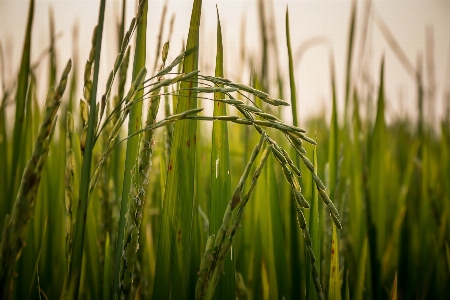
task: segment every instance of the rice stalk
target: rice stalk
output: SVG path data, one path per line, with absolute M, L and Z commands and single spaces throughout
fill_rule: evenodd
M 264 136 L 262 136 L 259 142 L 255 147 L 236 188 L 233 196 L 228 203 L 227 208 L 224 214 L 223 221 L 217 233 L 216 237 L 210 235 L 205 253 L 208 260 L 209 258 L 209 253 L 212 257 L 212 261 L 202 265 L 204 266 L 200 271 L 196 289 L 196 299 L 212 299 L 221 273 L 222 272 L 225 258 L 232 245 L 236 231 L 240 224 L 242 219 L 245 206 L 249 200 L 255 188 L 258 179 L 270 153 L 271 144 L 266 147 L 262 155 L 260 164 L 255 171 L 249 190 L 245 196 L 241 198 L 242 189 L 252 165 L 261 149 L 264 141 Z M 236 207 L 238 207 L 236 215 L 233 220 L 232 213 Z M 214 247 L 212 247 L 212 240 L 214 240 Z
M 370 178 L 368 184 L 369 201 L 366 204 L 367 213 L 371 213 L 368 219 L 369 229 L 369 248 L 370 262 L 372 274 L 372 287 L 375 298 L 380 297 L 383 292 L 380 285 L 380 260 L 386 244 L 387 207 L 385 202 L 386 180 L 385 182 L 386 166 L 386 158 L 385 153 L 379 150 L 387 146 L 385 138 L 386 132 L 386 124 L 384 114 L 385 107 L 384 96 L 384 58 L 380 68 L 380 84 L 378 92 L 377 107 L 376 117 L 374 127 L 369 140 L 369 174 Z
M 71 266 L 70 265 L 71 258 L 72 238 L 72 230 L 73 222 L 72 215 L 73 193 L 73 189 L 75 162 L 75 158 L 74 153 L 72 149 L 72 136 L 74 129 L 74 123 L 72 114 L 68 111 L 66 121 L 66 155 L 65 178 L 65 201 L 66 223 L 66 257 L 67 267 Z
M 345 93 L 345 98 L 344 123 L 347 124 L 347 117 L 349 106 L 350 97 L 351 91 L 352 69 L 352 62 L 354 45 L 355 35 L 357 6 L 357 2 L 353 0 L 351 10 L 350 17 L 349 32 L 347 49 L 346 70 Z
M 197 124 L 196 120 L 184 120 L 175 124 L 172 151 L 168 163 L 167 176 L 161 218 L 161 228 L 159 236 L 157 259 L 155 271 L 156 276 L 154 286 L 154 299 L 164 299 L 169 297 L 170 290 L 176 290 L 180 297 L 187 297 L 186 293 L 188 289 L 188 275 L 192 269 L 190 262 L 191 230 L 192 226 L 194 179 L 195 168 L 197 135 L 196 136 Z M 198 59 L 199 31 L 202 1 L 194 0 L 186 48 L 195 51 L 183 59 L 183 73 L 188 73 L 198 70 Z M 186 90 L 197 85 L 197 75 L 193 76 L 191 82 L 184 81 L 180 82 L 180 91 L 179 96 L 181 100 L 177 101 L 175 113 L 197 108 L 197 93 Z M 166 69 L 174 68 L 173 63 L 160 71 L 157 76 L 165 75 Z
M 173 140 L 173 124 L 170 124 L 166 126 L 165 137 L 165 160 L 168 161 L 170 160 L 170 156 Z M 171 108 L 169 100 L 168 88 L 164 86 L 164 95 L 165 93 L 164 100 L 165 100 L 164 104 L 164 108 L 165 118 L 167 118 L 171 116 L 172 112 L 171 113 Z
M 301 208 L 295 201 L 294 203 L 295 207 L 297 211 L 297 219 L 299 226 L 302 230 L 305 244 L 310 260 L 310 264 L 311 272 L 315 289 L 317 294 L 317 299 L 324 299 L 323 292 L 319 277 L 319 272 L 317 267 L 316 258 L 312 250 L 312 243 L 308 228 L 307 227 L 305 218 Z
M 285 237 L 282 225 L 283 223 L 280 207 L 281 203 L 279 184 L 281 184 L 283 179 L 278 177 L 276 172 L 274 160 L 279 158 L 274 156 L 269 157 L 266 166 L 263 176 L 260 180 L 266 183 L 258 187 L 259 202 L 260 228 L 262 251 L 262 260 L 267 271 L 268 287 L 268 296 L 272 299 L 289 299 L 291 296 L 291 289 L 285 273 L 287 269 L 287 254 L 285 251 Z M 277 153 L 277 146 L 275 143 L 272 147 L 272 154 Z
M 120 279 L 121 297 L 129 297 L 131 293 L 133 280 L 133 274 L 135 266 L 136 253 L 139 248 L 138 242 L 142 219 L 143 209 L 146 199 L 145 188 L 149 180 L 149 173 L 151 169 L 151 161 L 154 143 L 154 129 L 149 129 L 144 132 L 140 145 L 138 163 L 138 171 L 131 188 L 131 200 L 129 204 L 126 219 L 124 239 L 124 245 L 121 252 L 125 254 L 121 264 Z M 150 97 L 150 101 L 145 128 L 155 124 L 160 102 L 160 88 L 153 91 Z M 167 43 L 163 49 L 162 59 L 164 64 L 167 57 L 168 47 Z M 162 81 L 163 77 L 159 77 L 158 82 Z
M 317 176 L 315 176 L 317 173 L 317 151 L 315 146 L 313 149 L 313 158 L 314 170 L 312 184 L 312 197 L 310 210 L 309 229 L 311 237 L 312 246 L 311 251 L 320 257 L 321 252 L 320 233 L 320 211 L 319 206 L 318 193 L 316 187 L 318 185 L 317 182 L 321 183 L 320 179 L 316 180 Z M 307 260 L 307 274 L 306 284 L 308 288 L 306 290 L 306 299 L 314 299 L 313 292 L 315 288 L 313 276 L 308 274 L 310 273 L 311 256 L 308 255 Z M 322 261 L 320 259 L 317 263 L 318 276 L 320 279 L 321 269 L 321 265 Z M 319 188 L 324 189 L 323 183 Z
M 137 177 L 136 161 L 138 156 L 139 138 L 140 137 L 136 136 L 127 140 L 127 146 L 125 162 L 123 185 L 121 198 L 119 223 L 114 261 L 114 273 L 112 287 L 112 293 L 116 298 L 120 293 L 120 288 L 123 283 L 119 282 L 120 278 L 120 267 L 122 260 L 122 252 L 118 249 L 123 249 L 124 242 L 125 226 L 127 208 L 129 204 L 129 200 L 133 178 Z M 137 79 L 141 72 L 141 68 L 145 70 L 146 54 L 147 19 L 148 5 L 148 1 L 142 0 L 139 4 L 138 10 L 136 42 L 132 78 L 133 81 Z M 141 128 L 142 108 L 142 102 L 133 103 L 129 114 L 128 135 L 131 135 L 136 132 Z M 137 90 L 134 99 L 139 99 L 143 94 L 143 90 Z M 128 40 L 132 32 L 128 31 L 129 34 L 125 35 L 124 40 Z M 123 52 L 124 42 L 121 49 Z
M 34 11 L 34 0 L 30 0 L 26 29 L 23 48 L 20 68 L 17 79 L 17 86 L 15 98 L 15 103 L 16 103 L 13 135 L 12 158 L 12 166 L 14 166 L 11 170 L 11 178 L 12 182 L 9 186 L 8 199 L 6 211 L 10 212 L 13 204 L 12 200 L 17 191 L 17 188 L 20 183 L 20 172 L 22 171 L 23 165 L 19 164 L 22 145 L 22 138 L 24 133 L 25 111 L 26 99 L 29 82 L 30 63 L 32 35 L 31 32 L 33 23 Z
M 357 274 L 357 280 L 354 289 L 354 293 L 352 299 L 359 300 L 365 299 L 364 298 L 365 281 L 366 273 L 367 258 L 368 248 L 368 238 L 367 235 L 364 241 L 361 253 L 362 254 L 359 260 Z
M 293 121 L 294 126 L 298 126 L 297 105 L 296 89 L 294 73 L 293 62 L 291 46 L 290 38 L 289 19 L 289 15 L 288 8 L 286 8 L 286 31 L 287 47 L 288 51 L 289 69 L 290 90 L 291 96 L 291 102 Z
M 91 93 L 92 85 L 92 66 L 94 62 L 96 49 L 95 48 L 96 44 L 97 26 L 93 29 L 93 35 L 91 41 L 91 48 L 88 59 L 86 62 L 84 70 L 84 78 L 83 97 L 85 98 L 80 100 L 80 114 L 82 126 L 82 131 L 80 139 L 80 146 L 81 152 L 83 155 L 86 144 L 87 132 L 89 120 L 90 102 Z
M 336 227 L 332 224 L 333 228 L 331 248 L 330 269 L 329 275 L 330 274 L 329 280 L 328 291 L 328 299 L 333 300 L 341 300 L 341 285 L 339 271 L 340 273 L 339 262 L 339 250 L 337 232 Z
M 94 70 L 91 90 L 89 100 L 89 116 L 85 144 L 82 148 L 83 156 L 78 204 L 74 229 L 73 239 L 72 258 L 69 270 L 69 283 L 66 287 L 65 292 L 70 299 L 78 299 L 81 275 L 83 252 L 84 240 L 89 193 L 89 186 L 91 169 L 92 155 L 94 144 L 96 117 L 96 96 L 97 90 L 99 69 L 101 45 L 103 32 L 105 5 L 105 0 L 102 0 L 100 4 L 98 24 L 95 36 Z
M 227 123 L 219 120 L 213 122 L 211 153 L 211 188 L 209 220 L 209 234 L 213 235 L 221 226 L 220 220 L 224 213 L 231 196 L 230 152 L 229 147 Z M 224 263 L 224 273 L 223 278 L 218 284 L 215 295 L 215 299 L 235 299 L 235 273 L 234 262 L 231 256 L 226 256 Z M 217 51 L 216 58 L 215 77 L 224 77 L 223 64 L 223 55 L 222 32 L 218 9 L 217 10 L 217 43 L 216 47 Z M 225 103 L 215 102 L 213 114 L 217 118 L 226 117 L 227 112 Z M 220 99 L 224 98 L 222 85 L 218 85 L 217 88 L 212 88 L 214 91 L 214 99 Z
M 0 261 L 0 293 L 3 299 L 10 299 L 12 295 L 15 268 L 17 259 L 18 259 L 25 244 L 26 235 L 28 227 L 28 222 L 31 216 L 35 198 L 42 174 L 42 170 L 45 164 L 48 153 L 49 147 L 54 131 L 56 123 L 56 114 L 60 106 L 60 101 L 66 87 L 68 77 L 71 67 L 71 61 L 70 59 L 62 74 L 59 86 L 55 89 L 50 89 L 47 97 L 44 117 L 39 129 L 35 145 L 33 149 L 32 155 L 26 166 L 15 202 L 10 216 L 5 219 L 5 225 L 2 237 Z

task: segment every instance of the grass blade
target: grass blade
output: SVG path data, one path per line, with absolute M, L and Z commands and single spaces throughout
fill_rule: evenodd
M 286 8 L 286 31 L 287 47 L 288 51 L 289 69 L 290 90 L 291 92 L 291 102 L 293 121 L 293 125 L 297 127 L 298 125 L 297 107 L 296 90 L 294 72 L 292 53 L 290 39 L 289 18 L 288 8 Z
M 374 127 L 370 137 L 369 160 L 369 193 L 370 197 L 366 208 L 369 215 L 368 223 L 369 225 L 369 247 L 370 263 L 372 275 L 371 277 L 372 281 L 373 293 L 375 299 L 381 296 L 382 291 L 380 281 L 380 265 L 379 260 L 384 250 L 386 241 L 386 214 L 387 214 L 385 198 L 385 177 L 386 173 L 385 166 L 385 154 L 384 150 L 386 146 L 386 124 L 384 116 L 385 105 L 384 104 L 384 58 L 380 70 L 380 82 L 377 106 L 377 113 Z
M 364 299 L 363 295 L 364 291 L 364 287 L 366 270 L 367 261 L 368 243 L 368 237 L 366 237 L 364 241 L 364 242 L 359 262 L 357 277 L 356 276 L 357 280 L 355 287 L 355 291 L 353 295 L 353 299 L 356 300 L 360 300 Z
M 171 290 L 180 298 L 185 298 L 190 267 L 189 256 L 191 236 L 193 200 L 195 165 L 195 147 L 197 140 L 196 132 L 197 124 L 195 120 L 183 120 L 175 123 L 171 155 L 168 163 L 168 169 L 162 214 L 155 274 L 158 274 L 155 279 L 154 299 L 167 299 Z M 196 93 L 190 89 L 197 86 L 197 75 L 188 82 L 184 81 L 180 84 L 180 99 L 177 103 L 176 114 L 187 110 L 197 108 L 197 102 Z M 194 0 L 186 49 L 197 48 L 199 44 L 199 30 L 202 0 Z M 183 68 L 183 73 L 188 73 L 198 69 L 198 52 L 195 51 L 184 59 Z
M 330 273 L 328 291 L 328 300 L 341 300 L 341 293 L 340 288 L 341 286 L 339 274 L 340 269 L 339 268 L 339 250 L 337 232 L 336 226 L 333 224 L 332 242 L 331 247 L 331 255 L 330 262 L 331 260 L 330 269 Z
M 290 218 L 291 236 L 290 235 L 291 243 L 290 255 L 292 258 L 292 283 L 292 295 L 296 297 L 298 295 L 303 295 L 304 291 L 302 290 L 304 281 L 300 279 L 305 276 L 302 272 L 305 263 L 303 259 L 304 255 L 299 255 L 303 250 L 304 248 L 301 241 L 300 234 L 296 225 L 296 214 L 295 210 L 289 209 L 290 213 L 289 218 Z M 289 15 L 288 7 L 286 10 L 286 37 L 288 53 L 289 67 L 289 79 L 290 85 L 291 105 L 293 125 L 297 127 L 299 123 L 297 111 L 297 100 L 295 80 L 293 59 L 290 38 Z M 299 168 L 300 164 L 298 155 L 296 153 L 294 161 L 295 165 Z M 306 284 L 307 295 L 310 288 Z M 294 284 L 295 281 L 300 281 L 302 284 Z M 309 266 L 307 263 L 306 265 L 307 269 Z
M 78 205 L 76 216 L 76 223 L 75 223 L 72 255 L 72 259 L 69 271 L 69 283 L 66 287 L 72 292 L 68 297 L 74 299 L 78 298 L 81 274 L 84 240 L 88 202 L 90 175 L 94 142 L 94 133 L 96 117 L 96 98 L 98 82 L 101 45 L 103 30 L 105 6 L 105 0 L 101 0 L 99 14 L 95 44 L 95 53 L 94 74 L 89 104 L 90 104 L 90 112 L 88 122 L 86 141 L 84 151 L 81 175 Z
M 30 61 L 31 51 L 31 34 L 34 12 L 34 0 L 30 0 L 26 31 L 23 49 L 20 69 L 17 80 L 17 86 L 15 100 L 16 105 L 15 112 L 15 116 L 13 136 L 12 159 L 12 166 L 14 166 L 11 170 L 11 178 L 12 182 L 9 186 L 10 190 L 8 194 L 9 204 L 7 207 L 7 211 L 11 211 L 11 207 L 13 203 L 12 199 L 16 193 L 19 182 L 19 177 L 22 170 L 23 166 L 19 164 L 22 146 L 25 117 L 26 101 L 27 92 L 29 84 Z
M 219 121 L 213 121 L 211 163 L 211 192 L 209 221 L 209 234 L 213 235 L 219 230 L 224 213 L 231 196 L 230 155 L 228 137 L 228 127 L 227 122 Z M 234 261 L 231 256 L 226 256 L 224 264 L 224 273 L 216 288 L 215 295 L 215 299 L 235 299 L 235 274 Z M 217 13 L 217 48 L 215 77 L 224 77 L 223 68 L 223 49 L 221 27 L 218 10 Z M 216 102 L 214 106 L 213 116 L 227 115 L 226 105 L 220 102 Z M 214 95 L 214 99 L 225 99 L 224 94 L 217 91 Z
M 333 54 L 330 52 L 329 56 L 330 62 L 331 87 L 332 91 L 332 107 L 330 125 L 328 140 L 328 154 L 327 169 L 328 173 L 326 179 L 326 185 L 329 197 L 337 204 L 339 204 L 338 181 L 338 140 L 338 136 L 337 103 L 337 98 L 335 76 L 335 67 Z M 323 272 L 321 278 L 326 292 L 326 286 L 327 286 L 331 268 L 329 259 L 324 259 L 322 269 Z M 325 215 L 328 217 L 328 210 L 327 206 L 322 206 L 324 219 L 321 225 L 322 232 L 326 233 L 325 226 L 330 223 L 329 218 L 325 219 Z M 325 235 L 322 237 L 323 253 L 328 253 L 331 251 L 329 241 L 329 239 L 325 239 Z M 332 235 L 329 230 L 327 236 Z
M 120 214 L 119 225 L 116 244 L 114 262 L 114 276 L 112 288 L 114 295 L 118 296 L 120 287 L 122 289 L 122 283 L 120 277 L 120 266 L 122 262 L 122 252 L 124 241 L 126 215 L 132 183 L 132 179 L 137 177 L 136 167 L 139 144 L 139 136 L 137 135 L 128 139 L 127 143 L 125 163 L 123 184 L 120 208 Z M 137 21 L 138 22 L 136 38 L 136 42 L 132 78 L 133 83 L 137 79 L 139 74 L 145 69 L 146 55 L 147 18 L 148 6 L 148 1 L 143 0 L 139 4 L 139 9 Z M 142 102 L 139 101 L 132 106 L 129 113 L 128 136 L 132 135 L 140 130 L 142 126 Z M 135 92 L 134 100 L 142 97 L 144 90 L 142 89 Z
M 290 293 L 288 285 L 284 272 L 287 268 L 287 260 L 284 249 L 285 242 L 282 223 L 279 200 L 279 192 L 277 188 L 277 177 L 274 168 L 274 161 L 273 156 L 269 156 L 264 174 L 265 185 L 259 185 L 260 199 L 260 228 L 262 245 L 263 263 L 268 272 L 269 292 L 270 299 L 290 299 Z
M 352 0 L 352 4 L 350 22 L 349 34 L 348 38 L 347 53 L 346 75 L 345 94 L 345 101 L 344 122 L 346 125 L 347 121 L 347 115 L 349 107 L 350 94 L 351 86 L 351 75 L 352 77 L 351 71 L 353 52 L 354 39 L 355 31 L 356 16 L 357 8 L 357 4 L 356 0 Z
M 67 78 L 71 68 L 71 62 L 70 59 L 61 77 L 60 84 L 56 90 L 51 89 L 48 94 L 46 104 L 45 115 L 39 129 L 37 138 L 33 150 L 32 155 L 25 168 L 11 215 L 5 218 L 5 226 L 2 237 L 0 260 L 0 294 L 3 299 L 10 299 L 12 295 L 12 288 L 16 263 L 21 254 L 22 250 L 25 245 L 26 236 L 29 220 L 31 216 L 42 174 L 42 170 L 45 165 L 56 122 L 56 114 L 60 106 L 60 101 L 65 89 L 67 82 Z
M 338 132 L 337 107 L 337 97 L 335 79 L 335 75 L 334 60 L 332 54 L 330 54 L 330 58 L 332 98 L 332 109 L 330 127 L 330 132 L 328 140 L 329 141 L 328 158 L 328 180 L 327 184 L 330 196 L 334 201 L 338 200 L 336 189 L 338 180 L 337 176 L 338 170 Z

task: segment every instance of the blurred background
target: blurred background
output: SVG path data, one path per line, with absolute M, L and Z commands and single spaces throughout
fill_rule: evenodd
M 450 1 L 370 1 L 358 1 L 355 40 L 355 52 L 353 56 L 353 78 L 376 73 L 381 59 L 385 57 L 386 98 L 386 117 L 388 122 L 394 118 L 406 114 L 415 120 L 417 116 L 415 76 L 412 69 L 416 69 L 418 58 L 432 68 L 423 69 L 435 91 L 425 112 L 429 122 L 435 122 L 442 117 L 446 108 L 444 96 L 450 85 Z M 267 23 L 267 36 L 271 45 L 268 50 L 269 78 L 277 78 L 276 69 L 280 69 L 281 74 L 288 74 L 288 65 L 285 30 L 285 15 L 287 5 L 290 11 L 291 40 L 299 104 L 299 117 L 303 119 L 325 113 L 329 116 L 331 109 L 331 94 L 329 52 L 333 52 L 337 76 L 338 110 L 343 111 L 345 92 L 345 71 L 349 24 L 352 1 L 337 0 L 321 1 L 288 1 L 274 0 L 267 2 L 264 13 Z M 225 54 L 225 75 L 232 80 L 248 79 L 253 67 L 259 73 L 261 66 L 262 44 L 258 2 L 249 0 L 235 1 L 205 0 L 202 7 L 200 68 L 203 74 L 214 74 L 215 46 L 216 22 L 216 4 L 221 16 Z M 56 33 L 57 59 L 64 62 L 77 51 L 79 58 L 75 61 L 81 69 L 90 49 L 89 40 L 98 15 L 98 1 L 41 1 L 37 0 L 36 5 L 32 44 L 32 62 L 37 62 L 50 44 L 49 29 L 49 17 L 53 14 Z M 168 24 L 173 17 L 173 32 L 169 56 L 169 60 L 180 53 L 183 42 L 187 37 L 192 1 L 184 0 L 150 1 L 148 24 L 148 64 L 153 67 L 164 3 L 168 3 L 164 21 Z M 0 0 L 0 39 L 5 56 L 2 66 L 7 74 L 14 73 L 19 65 L 23 43 L 29 1 L 21 0 Z M 122 0 L 107 1 L 100 82 L 105 82 L 109 66 L 114 63 L 118 45 L 116 30 L 120 15 Z M 126 1 L 126 23 L 135 15 L 136 1 Z M 37 70 L 37 76 L 47 74 L 48 64 L 42 63 Z M 162 41 L 167 41 L 170 26 L 165 26 Z M 250 58 L 254 65 L 240 64 L 244 56 Z M 396 52 L 390 37 L 394 38 L 402 51 Z M 367 78 L 377 86 L 377 76 Z M 38 89 L 39 95 L 45 95 L 46 89 Z M 269 91 L 276 90 L 276 86 L 269 86 Z M 371 5 L 371 14 L 366 13 Z M 288 88 L 288 80 L 283 87 Z

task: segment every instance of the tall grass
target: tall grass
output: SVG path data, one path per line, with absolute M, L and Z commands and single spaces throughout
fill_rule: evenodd
M 334 71 L 334 53 L 330 52 L 331 115 L 299 120 L 297 113 L 301 102 L 296 93 L 288 10 L 285 19 L 289 73 L 277 75 L 277 82 L 270 82 L 270 60 L 277 60 L 273 47 L 283 47 L 270 41 L 271 24 L 266 21 L 267 5 L 261 0 L 258 7 L 262 37 L 262 66 L 248 78 L 230 79 L 224 70 L 227 44 L 222 41 L 222 29 L 217 8 L 216 41 L 208 41 L 216 50 L 214 75 L 201 72 L 201 14 L 216 12 L 202 11 L 202 0 L 194 0 L 185 50 L 167 64 L 169 45 L 163 34 L 166 21 L 162 18 L 158 41 L 147 40 L 147 11 L 152 9 L 152 2 L 139 0 L 135 17 L 126 25 L 124 0 L 118 30 L 119 48 L 107 82 L 99 80 L 106 0 L 100 1 L 99 19 L 93 35 L 91 53 L 75 53 L 86 59 L 83 89 L 76 82 L 76 68 L 67 63 L 58 84 L 54 77 L 58 74 L 56 29 L 50 18 L 49 91 L 43 113 L 35 90 L 42 84 L 30 62 L 34 4 L 31 0 L 21 62 L 13 90 L 3 82 L 0 111 L 0 178 L 5 181 L 0 188 L 0 216 L 4 217 L 0 257 L 0 294 L 2 299 L 42 298 L 107 299 L 115 298 L 138 299 L 308 299 L 445 299 L 450 293 L 450 215 L 450 153 L 449 114 L 441 121 L 439 132 L 430 126 L 424 114 L 416 122 L 400 117 L 387 123 L 385 64 L 381 57 L 375 85 L 360 78 L 352 71 L 365 65 L 355 54 L 366 46 L 363 39 L 359 49 L 354 42 L 356 34 L 373 22 L 381 28 L 391 48 L 410 73 L 417 86 L 417 107 L 423 109 L 433 92 L 424 92 L 433 87 L 422 71 L 422 60 L 414 69 L 379 14 L 372 21 L 358 18 L 355 1 L 350 15 L 345 75 Z M 342 77 L 345 84 L 343 117 L 337 107 L 339 96 L 336 86 Z M 252 66 L 256 63 L 243 47 L 240 64 Z M 155 65 L 148 69 L 147 48 L 156 47 Z M 284 100 L 282 87 L 272 92 L 271 86 L 283 87 L 283 81 L 289 81 L 290 97 Z M 7 117 L 8 104 L 16 110 L 13 122 Z M 131 83 L 126 85 L 128 66 L 132 60 Z M 293 126 L 283 121 L 285 115 L 292 115 Z M 206 102 L 212 102 L 214 109 L 203 111 Z M 0 48 L 3 61 L 9 55 Z M 61 104 L 63 108 L 58 120 L 57 112 Z M 73 100 L 81 96 L 80 106 Z M 69 81 L 69 93 L 63 93 Z M 369 111 L 363 118 L 362 109 Z

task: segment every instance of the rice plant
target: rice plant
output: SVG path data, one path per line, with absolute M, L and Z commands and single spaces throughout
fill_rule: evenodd
M 402 49 L 376 12 L 373 19 L 358 21 L 356 1 L 351 8 L 345 74 L 345 105 L 342 117 L 337 108 L 339 95 L 336 86 L 340 74 L 335 73 L 333 51 L 329 53 L 331 115 L 300 120 L 298 114 L 301 101 L 296 92 L 295 68 L 291 45 L 289 8 L 284 21 L 287 44 L 282 47 L 269 38 L 273 24 L 266 21 L 267 2 L 258 1 L 261 32 L 261 66 L 243 48 L 240 63 L 253 69 L 250 78 L 230 76 L 225 68 L 227 45 L 224 41 L 219 9 L 206 12 L 201 0 L 193 0 L 190 23 L 183 50 L 178 53 L 170 45 L 180 42 L 171 40 L 172 17 L 167 41 L 165 35 L 167 2 L 163 10 L 157 41 L 147 38 L 148 11 L 153 9 L 151 1 L 138 0 L 133 18 L 127 22 L 123 0 L 117 30 L 118 46 L 114 53 L 115 61 L 104 83 L 100 78 L 105 32 L 106 0 L 99 1 L 98 23 L 92 30 L 89 53 L 76 52 L 61 71 L 55 57 L 59 50 L 53 20 L 50 16 L 49 84 L 44 106 L 35 89 L 44 85 L 31 61 L 35 2 L 30 0 L 23 50 L 16 79 L 2 74 L 0 113 L 0 210 L 2 234 L 0 248 L 0 294 L 2 299 L 56 298 L 81 299 L 384 299 L 446 299 L 450 293 L 450 216 L 450 154 L 450 114 L 445 115 L 437 132 L 421 113 L 416 122 L 400 117 L 386 122 L 386 68 L 384 60 L 380 57 L 376 85 L 354 75 L 357 50 L 366 44 L 355 45 L 355 35 L 370 22 L 377 24 L 401 63 L 414 75 L 417 87 L 417 107 L 422 111 L 428 88 L 421 62 L 416 69 L 402 53 Z M 216 50 L 214 75 L 202 71 L 201 14 L 217 15 L 216 40 L 207 42 Z M 270 68 L 274 48 L 288 58 L 288 73 Z M 85 59 L 82 86 L 78 86 L 78 57 Z M 0 46 L 0 64 L 9 55 Z M 289 97 L 283 90 L 284 82 L 289 82 Z M 7 116 L 11 109 L 15 111 L 14 118 Z

